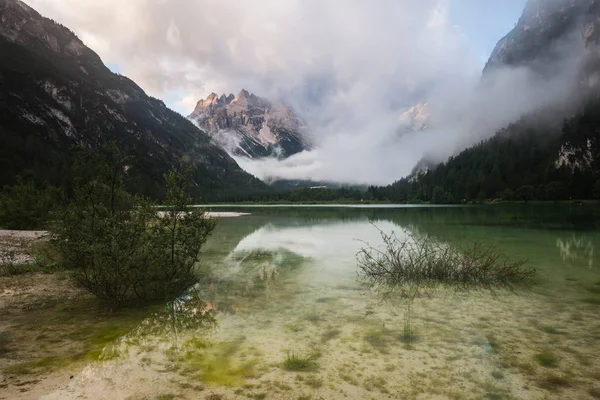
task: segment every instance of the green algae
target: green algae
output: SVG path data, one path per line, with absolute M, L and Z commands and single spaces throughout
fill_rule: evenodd
M 245 339 L 240 338 L 233 341 L 217 343 L 198 348 L 197 342 L 190 341 L 192 349 L 186 355 L 184 360 L 187 366 L 185 372 L 188 374 L 198 376 L 205 384 L 217 386 L 234 387 L 245 385 L 247 379 L 257 375 L 257 370 L 258 360 L 254 359 L 242 362 L 233 358 L 239 351 Z

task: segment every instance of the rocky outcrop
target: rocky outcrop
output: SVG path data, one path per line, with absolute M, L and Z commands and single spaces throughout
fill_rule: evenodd
M 219 96 L 215 93 L 211 93 L 207 98 L 198 102 L 196 108 L 188 118 L 210 134 L 214 142 L 232 154 L 254 158 L 273 156 L 283 158 L 311 148 L 304 124 L 288 106 L 274 103 L 250 93 L 243 89 L 236 96 L 232 94 Z
M 199 192 L 224 190 L 233 185 L 238 188 L 261 186 L 260 182 L 243 171 L 227 153 L 210 142 L 210 137 L 180 115 L 167 108 L 163 102 L 149 96 L 137 85 L 126 77 L 113 73 L 104 65 L 99 56 L 86 46 L 72 31 L 44 17 L 19 0 L 0 0 L 0 140 L 0 184 L 10 184 L 16 174 L 25 174 L 38 180 L 59 183 L 64 179 L 64 170 L 70 163 L 73 145 L 82 143 L 95 148 L 110 139 L 136 157 L 140 177 L 139 192 L 160 197 L 163 173 L 183 157 L 196 164 L 198 173 L 196 184 Z

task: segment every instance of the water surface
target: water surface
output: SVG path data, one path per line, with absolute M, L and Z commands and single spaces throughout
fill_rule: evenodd
M 155 398 L 162 395 L 185 398 L 238 399 L 448 399 L 583 399 L 600 397 L 600 320 L 600 276 L 595 251 L 599 243 L 600 210 L 588 206 L 522 206 L 466 207 L 400 207 L 378 206 L 352 207 L 214 207 L 215 211 L 251 212 L 250 216 L 221 220 L 203 255 L 204 280 L 193 293 L 153 314 L 108 347 L 97 362 L 90 363 L 67 387 L 51 394 L 46 398 L 130 398 Z M 411 325 L 416 340 L 403 340 L 406 305 L 402 300 L 385 302 L 357 281 L 356 253 L 365 243 L 380 244 L 378 228 L 386 232 L 426 234 L 441 242 L 468 243 L 475 241 L 497 244 L 508 257 L 528 260 L 528 265 L 538 269 L 538 282 L 531 291 L 515 293 L 482 293 L 460 296 L 443 293 L 417 299 L 411 307 Z M 301 370 L 288 369 L 290 356 L 308 360 Z

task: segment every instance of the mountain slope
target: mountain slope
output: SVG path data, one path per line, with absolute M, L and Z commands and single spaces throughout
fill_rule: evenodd
M 529 0 L 526 5 L 521 17 L 514 28 L 497 43 L 484 69 L 484 74 L 500 66 L 518 66 L 535 64 L 540 68 L 549 63 L 555 62 L 562 51 L 561 46 L 570 38 L 583 38 L 586 45 L 591 41 L 598 23 L 590 10 L 595 6 L 596 0 Z
M 600 103 L 598 41 L 600 37 L 600 0 L 529 0 L 516 27 L 498 43 L 486 66 L 484 77 L 496 68 L 504 66 L 528 66 L 543 74 L 559 64 L 564 53 L 556 50 L 565 42 L 582 45 L 578 74 L 579 80 L 573 88 L 574 93 L 561 94 L 573 104 L 565 109 L 552 109 L 555 118 L 549 118 L 549 110 L 539 110 L 524 117 L 498 132 L 494 137 L 462 152 L 436 167 L 383 188 L 370 188 L 371 198 L 398 201 L 429 201 L 437 203 L 449 203 L 467 200 L 500 198 L 508 200 L 554 200 L 600 197 Z M 564 121 L 557 122 L 557 115 L 569 115 Z
M 262 183 L 245 172 L 221 149 L 210 143 L 209 137 L 184 118 L 166 107 L 163 102 L 146 95 L 142 89 L 126 77 L 112 73 L 95 53 L 87 47 L 68 29 L 44 17 L 28 6 L 17 0 L 0 0 L 0 120 L 0 184 L 11 184 L 16 174 L 22 174 L 39 182 L 64 183 L 69 168 L 72 145 L 84 142 L 95 148 L 112 139 L 135 156 L 139 180 L 136 189 L 144 194 L 161 197 L 162 174 L 183 157 L 197 165 L 195 180 L 198 193 L 218 193 L 233 188 L 237 190 L 249 190 L 262 187 Z
M 243 89 L 237 96 L 230 94 L 229 96 L 212 93 L 207 98 L 198 102 L 196 108 L 188 117 L 212 136 L 213 141 L 230 153 L 251 158 L 258 158 L 270 156 L 284 158 L 310 148 L 304 125 L 288 106 L 273 103 L 250 93 Z

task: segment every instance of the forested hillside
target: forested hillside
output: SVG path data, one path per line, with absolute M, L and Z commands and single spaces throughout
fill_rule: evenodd
M 425 173 L 403 179 L 385 187 L 369 187 L 366 198 L 398 202 L 416 202 L 451 203 L 490 199 L 515 200 L 552 200 L 600 198 L 600 152 L 598 136 L 600 129 L 600 101 L 593 99 L 576 115 L 564 121 L 561 129 L 554 129 L 543 123 L 532 118 L 526 118 L 507 127 L 492 138 L 464 151 Z

